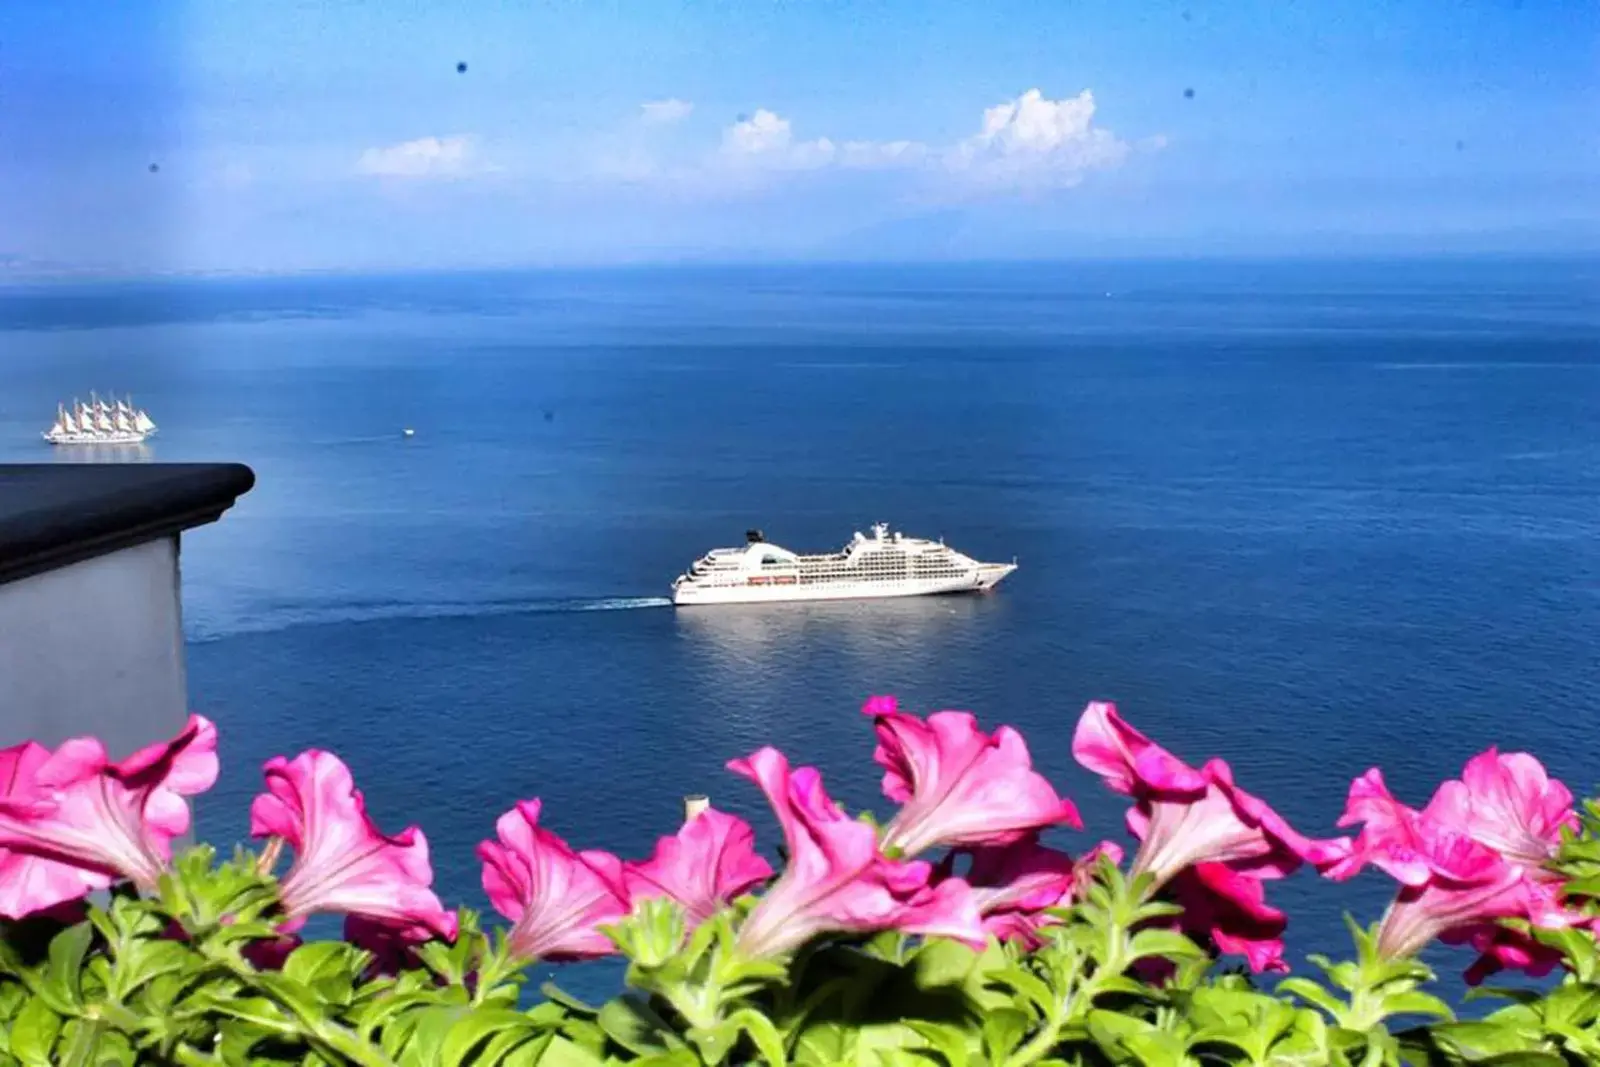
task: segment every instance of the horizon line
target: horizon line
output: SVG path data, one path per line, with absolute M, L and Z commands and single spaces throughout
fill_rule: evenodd
M 1600 261 L 1600 247 L 1536 250 L 1440 250 L 1244 252 L 1093 253 L 1059 256 L 876 259 L 856 257 L 820 258 L 766 256 L 759 258 L 685 257 L 603 262 L 525 263 L 389 267 L 351 266 L 268 268 L 195 268 L 160 271 L 131 271 L 109 267 L 40 267 L 7 274 L 4 257 L 0 257 L 0 289 L 30 286 L 103 282 L 127 283 L 312 278 L 390 278 L 508 274 L 619 273 L 633 271 L 869 268 L 882 269 L 930 269 L 972 267 L 1041 267 L 1098 264 L 1257 263 L 1333 263 L 1511 261 L 1533 262 Z

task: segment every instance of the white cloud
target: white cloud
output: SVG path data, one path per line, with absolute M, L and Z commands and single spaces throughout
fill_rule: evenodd
M 1093 125 L 1096 106 L 1092 92 L 1086 89 L 1075 97 L 1055 101 L 1045 98 L 1038 89 L 1031 89 L 1015 99 L 986 109 L 979 133 L 958 143 L 944 157 L 950 171 L 977 179 L 984 184 L 1020 187 L 1066 187 L 1078 184 L 1089 170 L 1116 166 L 1125 160 L 1131 147 L 1108 130 Z
M 751 117 L 740 119 L 723 131 L 721 149 L 723 160 L 738 166 L 752 166 L 779 169 L 814 169 L 826 166 L 833 161 L 837 151 L 836 146 L 826 137 L 800 143 L 794 140 L 790 122 L 767 109 L 758 109 Z
M 927 195 L 985 195 L 1067 188 L 1078 184 L 1089 172 L 1118 166 L 1137 148 L 1095 123 L 1096 103 L 1091 91 L 1053 101 L 1036 88 L 983 111 L 978 133 L 952 143 L 933 145 L 910 139 L 837 141 L 825 136 L 799 140 L 789 119 L 763 107 L 723 128 L 717 150 L 696 160 L 678 143 L 675 164 L 655 154 L 659 147 L 632 142 L 625 152 L 613 152 L 593 169 L 594 175 L 636 183 L 646 182 L 702 194 L 760 188 L 786 173 L 834 170 L 902 172 L 917 181 Z M 659 107 L 663 123 L 686 114 L 689 105 L 672 100 L 643 105 L 647 119 Z M 1139 142 L 1137 150 L 1159 150 L 1166 140 L 1157 135 Z
M 360 157 L 357 166 L 361 173 L 378 176 L 414 178 L 457 177 L 485 169 L 476 162 L 472 138 L 465 136 L 439 138 L 429 136 L 385 147 L 369 148 Z
M 673 98 L 648 102 L 640 105 L 642 120 L 647 123 L 664 125 L 678 122 L 686 118 L 692 113 L 694 106 L 691 102 Z

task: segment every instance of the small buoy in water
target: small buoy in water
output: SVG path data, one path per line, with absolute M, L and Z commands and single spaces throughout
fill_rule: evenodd
M 406 437 L 410 437 L 414 436 L 415 432 L 413 428 L 408 427 L 403 429 L 403 435 Z

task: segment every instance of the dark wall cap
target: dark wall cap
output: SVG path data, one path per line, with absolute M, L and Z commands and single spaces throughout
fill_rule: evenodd
M 213 522 L 256 482 L 254 472 L 243 464 L 60 464 L 0 464 L 0 583 L 8 582 Z

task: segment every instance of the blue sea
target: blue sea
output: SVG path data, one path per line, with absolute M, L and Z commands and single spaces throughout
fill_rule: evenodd
M 1085 702 L 1110 698 L 1136 726 L 1194 762 L 1216 755 L 1305 833 L 1332 834 L 1350 778 L 1375 765 L 1414 804 L 1485 746 L 1532 750 L 1580 793 L 1600 781 L 1600 266 L 1591 261 L 1186 262 L 983 266 L 690 268 L 365 278 L 340 277 L 65 284 L 0 290 L 0 461 L 51 459 L 39 435 L 59 400 L 94 389 L 132 392 L 162 430 L 133 460 L 243 461 L 260 481 L 220 522 L 185 536 L 182 562 L 192 705 L 221 725 L 226 772 L 199 810 L 203 837 L 240 839 L 262 759 L 320 745 L 345 757 L 383 827 L 422 824 L 445 898 L 484 907 L 473 849 L 516 798 L 542 797 L 546 822 L 575 845 L 640 856 L 678 823 L 684 793 L 751 816 L 769 847 L 777 837 L 756 790 L 722 765 L 768 742 L 821 769 L 838 799 L 883 810 L 864 698 L 890 692 L 914 709 L 959 708 L 1024 731 L 1039 765 L 1082 807 L 1091 832 L 1061 836 L 1065 848 L 1122 836 L 1122 803 L 1071 761 L 1069 739 Z M 755 527 L 795 549 L 831 550 L 876 520 L 1021 568 L 990 596 L 675 611 L 667 583 L 696 556 Z M 1342 908 L 1374 921 L 1392 887 L 1377 874 L 1338 888 L 1304 874 L 1270 890 L 1291 915 L 1290 956 L 1343 949 Z M 1453 973 L 1470 961 L 1447 951 L 1435 960 Z

